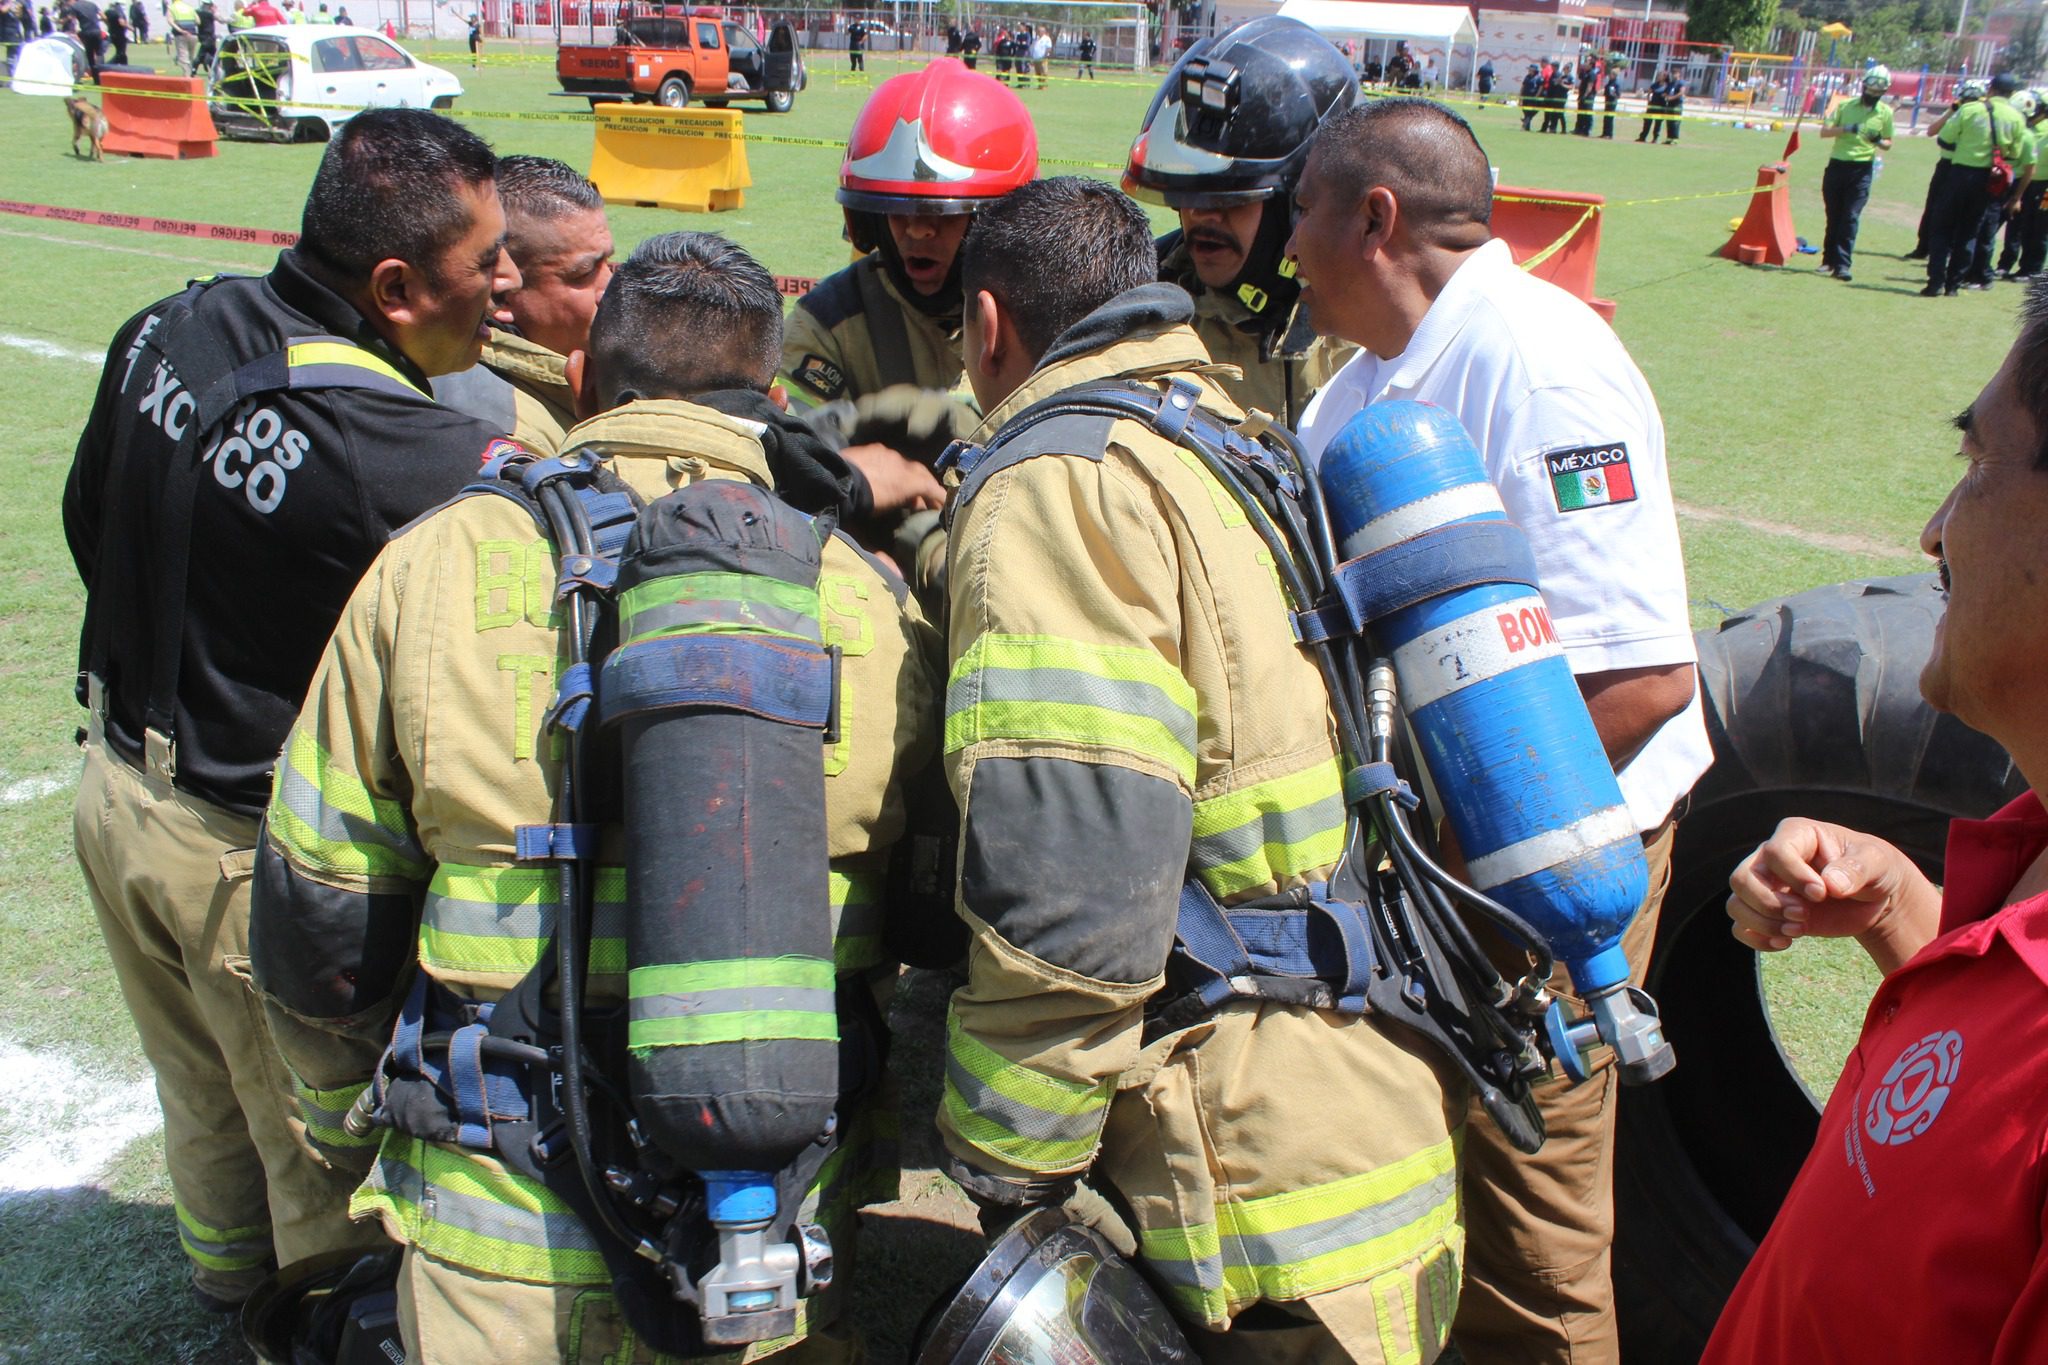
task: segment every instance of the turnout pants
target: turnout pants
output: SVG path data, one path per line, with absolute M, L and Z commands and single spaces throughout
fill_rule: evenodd
M 1964 167 L 1952 165 L 1937 192 L 1929 226 L 1928 279 L 1930 286 L 1946 290 L 1958 289 L 1972 269 L 1978 237 L 1991 204 L 1988 189 L 1990 167 Z
M 117 978 L 156 1077 L 180 1235 L 196 1287 L 218 1298 L 239 1302 L 257 1285 L 274 1258 L 283 1264 L 331 1250 L 385 1245 L 381 1229 L 351 1225 L 345 1208 L 356 1178 L 330 1168 L 308 1146 L 286 1067 L 271 1041 L 249 974 L 247 939 L 257 822 L 182 793 L 114 756 L 96 732 L 87 745 L 74 815 L 76 851 Z
M 1826 222 L 1821 265 L 1846 272 L 1850 269 L 1861 213 L 1867 201 L 1873 176 L 1873 162 L 1866 161 L 1829 160 L 1824 171 L 1822 189 Z
M 1620 1360 L 1610 1269 L 1613 1228 L 1613 1144 L 1618 1080 L 1604 1049 L 1598 1072 L 1576 1087 L 1554 1077 L 1536 1089 L 1548 1132 L 1546 1145 L 1534 1156 L 1515 1151 L 1475 1100 L 1466 1127 L 1463 1187 L 1467 1226 L 1466 1278 L 1451 1338 L 1470 1362 L 1539 1362 L 1575 1365 Z M 1622 941 L 1635 982 L 1643 979 L 1669 879 L 1674 823 L 1668 822 L 1646 841 L 1650 891 Z M 1573 1008 L 1580 1004 L 1561 966 L 1549 984 Z
M 501 1365 L 671 1365 L 677 1358 L 658 1354 L 641 1342 L 619 1312 L 609 1289 L 529 1283 L 466 1269 L 406 1247 L 398 1282 L 400 1326 L 410 1365 L 475 1365 L 486 1360 Z M 767 1343 L 714 1357 L 722 1363 L 771 1357 L 780 1365 L 858 1365 L 867 1358 L 857 1338 L 829 1329 L 775 1351 Z

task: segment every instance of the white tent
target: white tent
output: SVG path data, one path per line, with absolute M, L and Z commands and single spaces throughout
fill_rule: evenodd
M 1467 71 L 1469 87 L 1476 82 L 1477 54 L 1477 30 L 1470 10 L 1462 5 L 1378 3 L 1373 0 L 1284 0 L 1277 13 L 1299 21 L 1332 39 L 1351 37 L 1369 40 L 1414 40 L 1443 43 L 1447 82 L 1451 57 L 1460 42 L 1469 46 L 1472 59 Z

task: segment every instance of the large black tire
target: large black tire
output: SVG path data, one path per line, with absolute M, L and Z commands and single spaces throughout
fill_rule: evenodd
M 1819 1108 L 1779 1048 L 1764 1002 L 1757 955 L 1733 940 L 1725 913 L 1728 874 L 1785 816 L 1804 815 L 1883 835 L 1939 880 L 1948 820 L 1987 815 L 2025 786 L 1999 744 L 1926 706 L 1916 684 L 1943 607 L 1932 574 L 1846 583 L 1759 605 L 1700 635 L 1701 676 L 1715 758 L 1681 823 L 1647 987 L 1658 1002 L 1680 1065 L 1656 1085 L 1627 1092 L 1619 1110 L 1614 1277 L 1625 1360 L 1656 1365 L 1693 1361 L 1815 1139 Z

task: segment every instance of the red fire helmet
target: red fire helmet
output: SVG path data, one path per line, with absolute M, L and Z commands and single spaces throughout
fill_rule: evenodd
M 851 210 L 885 214 L 964 214 L 1034 179 L 1037 171 L 1037 138 L 1027 107 L 1008 87 L 949 58 L 939 58 L 921 70 L 894 76 L 877 88 L 856 119 L 841 172 L 838 201 Z

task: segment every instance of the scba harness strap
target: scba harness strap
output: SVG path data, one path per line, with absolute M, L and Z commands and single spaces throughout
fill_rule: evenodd
M 702 1193 L 639 1131 L 626 1085 L 627 1009 L 580 1007 L 599 843 L 617 786 L 606 760 L 592 758 L 596 727 L 622 713 L 603 698 L 617 691 L 644 706 L 650 694 L 668 705 L 743 711 L 836 734 L 838 653 L 820 649 L 793 667 L 789 650 L 749 652 L 739 640 L 695 633 L 616 649 L 618 564 L 643 504 L 587 450 L 543 460 L 506 441 L 489 452 L 479 479 L 457 496 L 504 496 L 524 509 L 557 550 L 556 602 L 562 607 L 568 660 L 544 720 L 568 745 L 553 820 L 515 830 L 516 859 L 555 868 L 555 947 L 495 1003 L 463 1000 L 422 973 L 414 980 L 373 1086 L 376 1119 L 415 1137 L 491 1154 L 564 1200 L 602 1253 L 620 1308 L 641 1338 L 657 1351 L 690 1357 L 713 1349 L 702 1334 L 702 1302 L 696 1283 L 713 1240 Z M 841 1109 L 858 1102 L 877 1083 L 886 1034 L 870 996 L 842 984 L 834 990 L 843 1061 Z M 771 1242 L 789 1240 L 806 1194 L 838 1145 L 821 1139 L 773 1176 L 777 1210 L 766 1234 Z M 578 1104 L 586 1083 L 602 1100 L 611 1120 L 597 1123 Z M 659 678 L 651 688 L 622 687 L 612 668 L 637 651 L 632 683 Z M 550 989 L 560 991 L 560 1009 L 548 1005 Z
M 1532 1152 L 1542 1141 L 1541 1121 L 1527 1092 L 1532 1050 L 1502 1011 L 1509 993 L 1444 900 L 1449 876 L 1428 862 L 1403 823 L 1419 799 L 1368 736 L 1377 733 L 1366 703 L 1363 637 L 1374 617 L 1466 583 L 1534 576 L 1528 547 L 1513 528 L 1449 526 L 1339 565 L 1312 477 L 1284 429 L 1230 427 L 1202 409 L 1200 388 L 1180 378 L 1079 385 L 1027 407 L 984 448 L 957 442 L 940 461 L 962 475 L 946 513 L 947 525 L 995 474 L 1041 454 L 1101 460 L 1117 422 L 1134 421 L 1190 452 L 1240 507 L 1269 550 L 1286 587 L 1295 639 L 1323 671 L 1343 752 L 1347 851 L 1331 884 L 1321 883 L 1260 900 L 1223 907 L 1190 869 L 1180 898 L 1168 977 L 1176 994 L 1148 1010 L 1147 1039 L 1188 1026 L 1237 998 L 1278 1001 L 1350 1015 L 1376 1014 L 1426 1037 L 1465 1075 L 1515 1144 Z M 1362 826 L 1390 841 L 1391 873 L 1368 865 L 1360 851 Z

